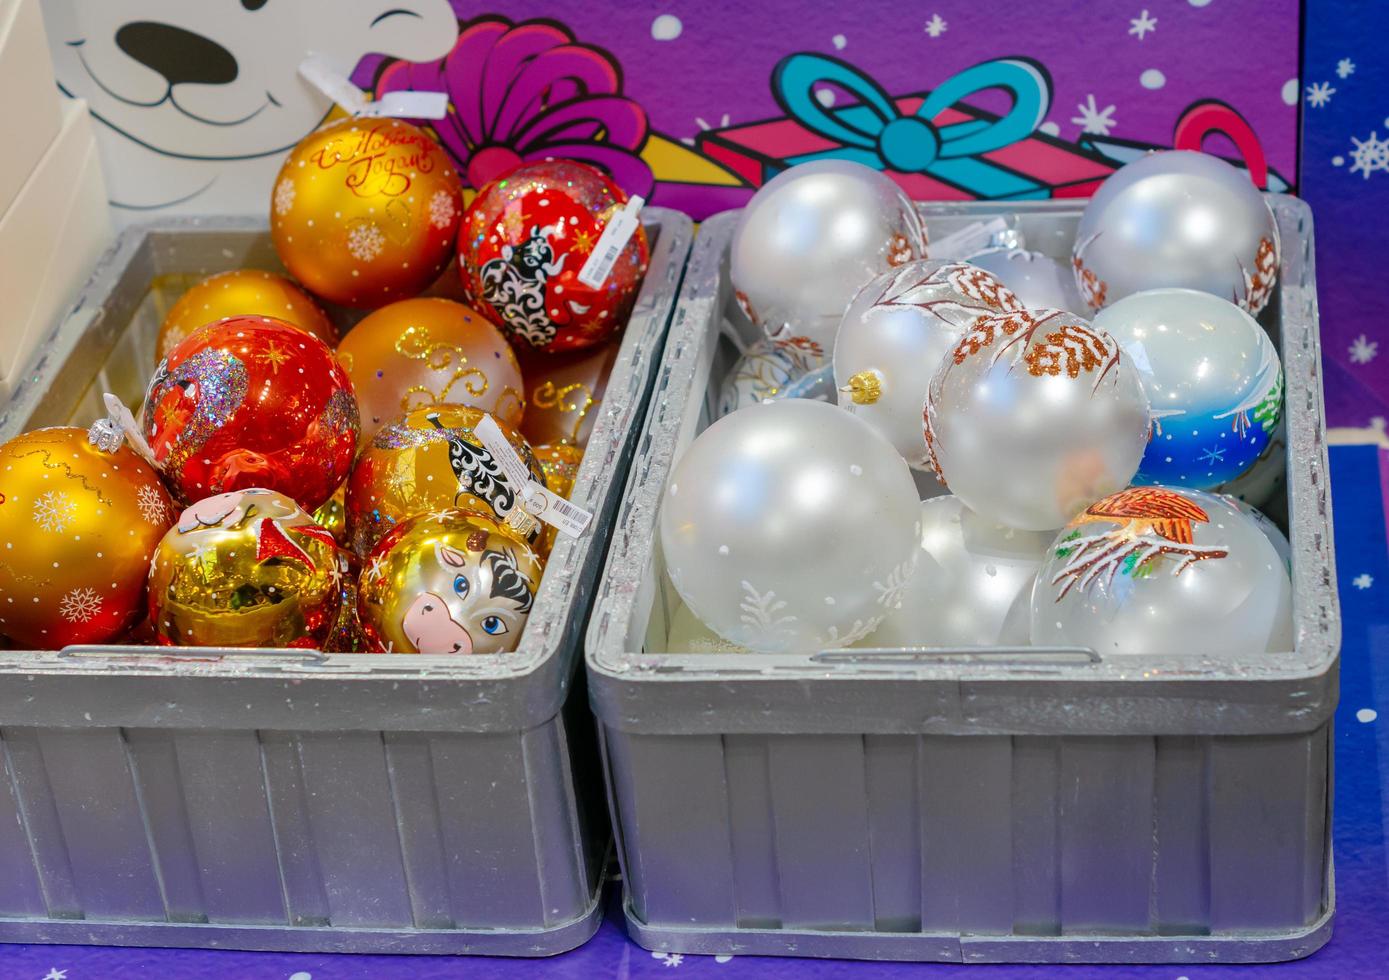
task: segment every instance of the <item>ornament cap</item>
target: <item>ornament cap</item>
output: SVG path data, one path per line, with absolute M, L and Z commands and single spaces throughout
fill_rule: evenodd
M 875 370 L 869 369 L 855 374 L 839 390 L 849 395 L 853 403 L 857 405 L 870 405 L 876 403 L 882 396 L 882 384 L 880 376 Z

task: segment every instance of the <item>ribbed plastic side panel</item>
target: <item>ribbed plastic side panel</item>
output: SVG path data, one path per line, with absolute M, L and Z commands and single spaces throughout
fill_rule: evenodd
M 588 915 L 599 870 L 582 841 L 563 716 L 527 732 L 489 735 L 358 732 L 313 733 L 198 730 L 11 728 L 0 731 L 0 881 L 0 918 L 294 928 L 468 930 L 524 930 L 565 925 Z
M 632 914 L 656 935 L 664 928 L 726 935 L 734 949 L 739 930 L 1009 937 L 1233 935 L 1304 930 L 1323 914 L 1329 723 L 1309 733 L 1276 736 L 1128 737 L 753 735 L 644 735 L 605 729 Z

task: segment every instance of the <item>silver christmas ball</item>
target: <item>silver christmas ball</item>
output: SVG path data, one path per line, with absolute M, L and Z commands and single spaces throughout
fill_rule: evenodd
M 742 311 L 772 337 L 806 336 L 830 349 L 842 314 L 856 291 L 873 276 L 926 254 L 925 229 L 910 200 L 890 178 L 866 166 L 846 161 L 828 160 L 802 164 L 783 171 L 759 189 L 742 212 L 731 243 L 730 277 Z
M 834 401 L 833 377 L 828 370 L 829 358 L 820 344 L 805 337 L 778 339 L 763 337 L 754 342 L 737 361 L 721 383 L 718 407 L 719 418 L 749 404 L 790 397 L 803 397 L 826 401 Z
M 1107 178 L 1085 208 L 1071 256 L 1078 287 L 1090 306 L 1096 310 L 1138 291 L 1163 287 L 1184 287 L 1211 293 L 1233 302 L 1254 315 L 1266 305 L 1275 283 L 1279 265 L 1279 238 L 1272 212 L 1246 173 L 1213 156 L 1195 151 L 1156 151 L 1125 166 Z
M 1263 531 L 1230 500 L 1200 491 L 1160 487 L 1133 487 L 1093 504 L 1061 531 L 1037 575 L 1031 602 L 1031 639 L 1035 646 L 1087 646 L 1102 655 L 1184 654 L 1217 657 L 1292 650 L 1291 586 L 1287 569 Z
M 973 513 L 955 496 L 945 496 L 921 502 L 921 549 L 917 569 L 904 590 L 900 608 L 889 614 L 876 631 L 856 645 L 862 647 L 959 646 L 1025 646 L 1029 644 L 1031 590 L 1035 575 L 1054 536 L 1051 532 L 1023 531 L 1004 526 Z
M 809 652 L 846 646 L 872 631 L 896 605 L 917 561 L 919 506 L 909 469 L 888 442 L 864 423 L 830 404 L 794 399 L 749 405 L 715 422 L 695 439 L 675 466 L 662 499 L 659 534 L 669 577 L 686 605 L 706 625 L 729 643 L 761 652 Z
M 1148 441 L 1149 407 L 1138 373 L 1112 337 L 1079 317 L 1054 309 L 1001 314 L 981 320 L 966 333 L 933 378 L 925 404 L 925 438 L 937 473 L 953 493 L 975 512 L 1001 523 L 1028 531 L 1057 529 L 1092 502 L 1129 485 Z
M 991 274 L 967 264 L 925 260 L 912 262 L 871 279 L 853 298 L 840 324 L 833 354 L 834 381 L 840 392 L 839 403 L 883 434 L 914 469 L 928 466 L 922 435 L 921 410 L 929 383 L 944 357 L 952 351 L 971 324 L 983 315 L 1022 308 L 1016 297 Z
M 1135 293 L 1103 309 L 1093 321 L 1113 336 L 1139 371 L 1152 408 L 1153 434 L 1134 482 L 1211 489 L 1234 479 L 1252 465 L 1265 448 L 1281 417 L 1283 382 L 1280 358 L 1266 332 L 1249 314 L 1217 296 L 1189 289 L 1165 288 Z
M 1054 308 L 1084 316 L 1089 314 L 1089 307 L 1080 294 L 1071 270 L 1066 265 L 1042 253 L 1019 248 L 992 248 L 969 256 L 968 262 L 991 273 L 1017 296 L 1023 307 L 1029 309 Z

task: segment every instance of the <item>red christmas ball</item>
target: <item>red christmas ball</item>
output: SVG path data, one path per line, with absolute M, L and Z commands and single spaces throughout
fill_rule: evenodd
M 519 349 L 556 352 L 593 346 L 611 335 L 625 323 L 648 264 L 649 254 L 645 233 L 638 225 L 599 287 L 580 282 L 579 276 L 610 220 L 627 203 L 627 196 L 613 181 L 591 166 L 567 160 L 550 160 L 523 166 L 482 187 L 463 218 L 458 249 L 462 279 L 473 305 L 499 326 Z
M 351 384 L 329 347 L 315 337 L 276 319 L 258 316 L 231 317 L 203 327 L 171 349 L 149 385 L 142 411 L 142 431 L 175 494 L 186 504 L 228 491 L 257 487 L 284 492 L 310 513 L 328 500 L 350 471 L 359 432 L 358 408 Z

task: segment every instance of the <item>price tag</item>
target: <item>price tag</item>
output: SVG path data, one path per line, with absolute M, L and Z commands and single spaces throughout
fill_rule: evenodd
M 995 237 L 1009 230 L 1006 220 L 1002 218 L 994 218 L 988 221 L 973 223 L 949 235 L 931 242 L 928 248 L 929 256 L 934 259 L 962 259 L 991 246 Z M 1021 235 L 1017 235 L 1017 242 L 1013 247 L 1022 247 Z
M 616 261 L 640 223 L 638 215 L 645 202 L 641 196 L 632 196 L 624 207 L 615 212 L 602 232 L 587 260 L 577 275 L 578 281 L 592 288 L 600 288 L 610 273 Z
M 385 117 L 438 119 L 447 115 L 448 95 L 440 92 L 390 92 L 377 102 L 369 100 L 366 93 L 319 55 L 311 55 L 299 64 L 299 74 L 337 104 L 355 116 L 367 118 Z
M 497 462 L 508 482 L 519 489 L 517 501 L 527 516 L 544 521 L 568 536 L 577 537 L 583 533 L 592 519 L 592 514 L 556 494 L 535 481 L 525 463 L 505 436 L 492 416 L 487 415 L 473 428 L 484 447 Z

